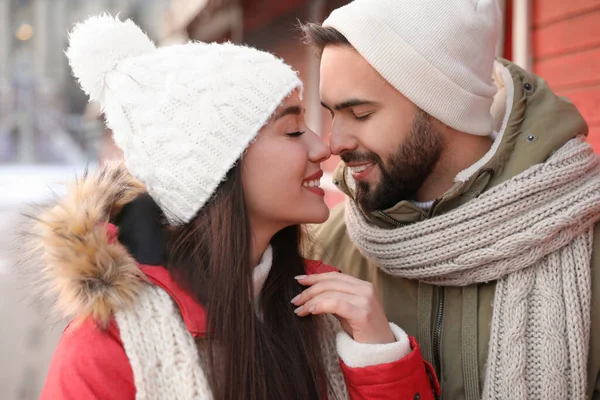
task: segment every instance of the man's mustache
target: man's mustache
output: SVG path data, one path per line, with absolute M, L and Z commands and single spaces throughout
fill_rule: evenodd
M 348 163 L 369 163 L 369 162 L 377 164 L 381 164 L 381 158 L 377 154 L 370 152 L 366 152 L 353 151 L 349 152 L 345 152 L 339 156 L 343 162 Z

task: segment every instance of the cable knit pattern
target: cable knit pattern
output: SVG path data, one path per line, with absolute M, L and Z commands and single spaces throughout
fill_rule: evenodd
M 133 308 L 127 311 L 116 312 L 115 318 L 119 327 L 121 339 L 133 371 L 136 390 L 136 400 L 166 399 L 180 400 L 197 399 L 213 399 L 207 378 L 202 369 L 194 339 L 188 332 L 176 306 L 169 294 L 157 286 L 148 285 L 140 294 Z
M 283 101 L 296 89 L 303 88 L 297 72 L 274 55 L 246 46 L 197 42 L 156 48 L 146 34 L 130 20 L 122 21 L 107 14 L 88 18 L 75 26 L 70 34 L 67 55 L 74 74 L 83 90 L 101 105 L 108 125 L 112 129 L 115 143 L 121 148 L 129 171 L 146 186 L 150 195 L 159 205 L 172 224 L 188 223 L 210 198 L 227 174 Z
M 591 276 L 590 269 L 594 224 L 600 220 L 600 166 L 598 157 L 582 138 L 570 140 L 544 163 L 535 166 L 455 210 L 422 222 L 394 229 L 384 229 L 371 225 L 353 202 L 347 202 L 346 221 L 350 238 L 367 257 L 389 274 L 437 285 L 463 286 L 497 280 L 493 312 L 484 399 L 585 399 L 586 371 L 590 329 Z
M 117 312 L 115 316 L 123 345 L 133 371 L 137 400 L 187 400 L 194 399 L 209 400 L 213 398 L 207 378 L 203 370 L 194 339 L 188 331 L 172 298 L 161 288 L 148 284 L 146 288 L 142 291 L 131 309 Z M 340 366 L 336 348 L 336 335 L 342 328 L 333 316 L 321 316 L 320 336 L 328 385 L 328 400 L 344 400 L 349 398 L 343 375 Z

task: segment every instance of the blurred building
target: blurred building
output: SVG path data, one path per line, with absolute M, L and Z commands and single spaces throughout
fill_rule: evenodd
M 63 52 L 67 44 L 67 33 L 72 24 L 90 15 L 105 11 L 133 19 L 152 35 L 162 27 L 162 17 L 169 0 L 0 0 L 0 163 L 39 164 L 80 164 L 96 159 L 101 128 L 93 120 L 85 121 L 81 117 L 86 105 L 86 98 L 73 81 Z
M 27 276 L 26 269 L 14 267 L 19 254 L 15 252 L 14 245 L 20 242 L 20 212 L 29 210 L 25 205 L 44 203 L 63 190 L 63 183 L 81 175 L 84 164 L 95 161 L 110 139 L 101 122 L 94 117 L 98 113 L 86 108 L 87 99 L 73 81 L 63 52 L 67 43 L 67 33 L 73 23 L 90 15 L 106 11 L 135 19 L 154 39 L 162 24 L 162 17 L 169 0 L 0 0 L 0 317 L 3 323 L 0 333 L 0 400 L 33 400 L 38 398 L 46 376 L 48 366 L 64 325 L 49 317 L 48 304 L 40 299 L 40 288 L 34 288 L 34 276 Z

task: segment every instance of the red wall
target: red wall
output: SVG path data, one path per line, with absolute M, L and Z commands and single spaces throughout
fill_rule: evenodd
M 580 110 L 590 126 L 589 140 L 599 152 L 600 150 L 600 0 L 533 0 L 533 26 L 532 37 L 534 64 L 533 71 L 545 78 L 556 92 L 571 99 Z
M 244 31 L 251 31 L 267 24 L 277 17 L 284 15 L 308 2 L 308 0 L 243 0 L 242 2 L 244 13 Z

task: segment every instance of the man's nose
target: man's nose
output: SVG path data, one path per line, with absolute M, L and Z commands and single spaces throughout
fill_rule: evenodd
M 357 141 L 353 135 L 346 130 L 342 129 L 334 124 L 331 131 L 330 138 L 330 145 L 331 153 L 338 156 L 343 153 L 347 151 L 351 151 L 356 149 L 358 145 Z

